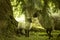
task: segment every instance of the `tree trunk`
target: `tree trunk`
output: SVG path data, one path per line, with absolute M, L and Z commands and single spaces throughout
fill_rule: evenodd
M 13 14 L 12 7 L 10 1 L 11 0 L 0 0 L 0 39 L 2 40 L 4 40 L 2 39 L 7 40 L 1 37 L 10 37 L 10 35 L 14 34 L 15 29 L 17 26 L 17 21 L 14 19 Z

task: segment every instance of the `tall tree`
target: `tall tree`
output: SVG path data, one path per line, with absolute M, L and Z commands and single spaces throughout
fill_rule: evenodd
M 10 34 L 11 36 L 14 32 L 17 25 L 17 21 L 14 19 L 13 14 L 12 7 L 10 1 L 11 0 L 0 0 L 0 40 L 4 40 L 2 39 L 6 40 L 9 36 L 10 38 Z M 7 38 L 4 38 L 5 37 Z

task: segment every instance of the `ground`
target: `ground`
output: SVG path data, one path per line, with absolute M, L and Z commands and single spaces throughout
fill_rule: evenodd
M 40 32 L 34 32 L 34 31 L 33 32 L 30 32 L 30 36 L 29 37 L 25 37 L 24 35 L 18 36 L 18 35 L 12 35 L 11 37 L 10 36 L 8 37 L 6 36 L 4 37 L 2 34 L 3 38 L 2 37 L 0 37 L 0 40 L 60 40 L 60 37 L 57 37 L 58 34 L 60 33 L 60 31 L 54 31 L 52 32 L 53 37 L 51 39 L 48 39 L 48 37 L 47 35 L 46 32 L 42 32 L 40 31 Z M 15 36 L 13 37 L 13 36 Z M 3 39 L 3 38 L 5 38 Z
M 50 39 L 48 39 L 48 37 L 46 33 L 44 32 L 30 32 L 30 37 L 26 37 L 23 35 L 22 37 L 22 35 L 19 37 L 17 36 L 18 39 L 16 40 L 60 40 L 60 37 L 57 37 L 57 36 L 59 33 L 59 31 L 56 31 L 52 32 L 53 37 Z

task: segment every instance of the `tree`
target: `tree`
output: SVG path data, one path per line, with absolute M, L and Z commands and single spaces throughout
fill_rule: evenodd
M 0 39 L 3 40 L 4 39 L 5 40 L 10 37 L 12 36 L 10 35 L 13 35 L 15 30 L 17 26 L 17 21 L 14 19 L 13 14 L 12 6 L 11 5 L 10 0 L 0 0 Z

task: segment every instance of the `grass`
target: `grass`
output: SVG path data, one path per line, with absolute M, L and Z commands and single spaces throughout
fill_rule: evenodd
M 53 37 L 50 39 L 48 39 L 48 37 L 46 33 L 47 32 L 30 32 L 30 36 L 28 37 L 23 36 L 25 35 L 21 35 L 20 37 L 15 35 L 12 35 L 15 37 L 8 38 L 4 39 L 6 40 L 60 40 L 60 37 L 57 37 L 57 36 L 60 32 L 58 31 L 53 31 L 52 33 Z M 3 39 L 4 38 L 0 39 L 1 40 L 5 40 Z
M 54 32 L 56 31 L 52 32 L 53 37 L 50 39 L 48 39 L 48 37 L 46 33 L 44 32 L 30 32 L 30 36 L 28 37 L 23 36 L 25 35 L 22 36 L 22 34 L 19 38 L 18 36 L 16 37 L 20 40 L 60 40 L 60 37 L 57 37 L 57 36 L 60 32 L 58 31 Z

